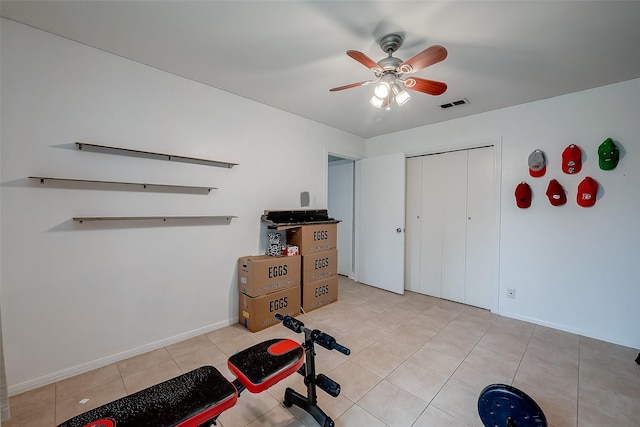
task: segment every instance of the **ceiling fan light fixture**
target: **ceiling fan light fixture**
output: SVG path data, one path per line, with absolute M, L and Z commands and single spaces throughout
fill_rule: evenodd
M 385 82 L 379 82 L 374 89 L 374 93 L 376 97 L 383 99 L 387 97 L 388 96 L 390 91 L 389 88 L 388 84 Z
M 378 97 L 378 96 L 374 94 L 369 101 L 371 105 L 377 108 L 382 108 L 384 103 L 385 103 L 386 97 Z
M 397 83 L 393 85 L 393 92 L 395 96 L 395 100 L 398 105 L 401 106 L 407 102 L 411 97 L 409 93 L 405 90 L 403 90 Z
M 389 96 L 392 91 L 392 87 L 396 84 L 396 74 L 389 72 L 385 72 L 380 78 L 379 82 L 374 89 L 375 95 L 380 98 L 385 98 Z
M 382 109 L 390 110 L 390 105 L 392 100 L 392 96 L 390 93 L 389 96 L 382 98 L 375 95 L 372 96 L 369 102 L 373 106 L 377 108 Z

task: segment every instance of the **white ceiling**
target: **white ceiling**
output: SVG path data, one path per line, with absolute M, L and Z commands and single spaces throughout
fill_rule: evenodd
M 135 1 L 4 1 L 0 3 L 2 16 L 316 121 L 366 138 L 636 78 L 640 77 L 640 1 L 392 1 Z M 376 61 L 386 56 L 377 45 L 376 39 L 392 31 L 405 36 L 404 45 L 393 55 L 405 60 L 434 44 L 442 45 L 449 51 L 446 60 L 413 74 L 418 77 L 446 82 L 449 90 L 439 97 L 411 91 L 412 98 L 406 105 L 388 111 L 376 109 L 369 104 L 372 85 L 329 93 L 330 88 L 371 79 L 373 73 L 344 53 L 349 49 L 361 51 Z M 466 97 L 471 104 L 442 111 L 439 105 Z

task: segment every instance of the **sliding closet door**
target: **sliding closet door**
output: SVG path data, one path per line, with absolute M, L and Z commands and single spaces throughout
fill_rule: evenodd
M 421 193 L 422 185 L 422 157 L 416 157 L 407 159 L 406 168 L 406 211 L 405 226 L 406 230 L 405 237 L 405 289 L 416 292 L 420 292 L 420 264 L 421 254 L 420 239 L 422 199 Z
M 411 158 L 407 162 L 407 240 L 406 255 L 407 289 L 430 295 L 484 308 L 496 308 L 498 288 L 496 274 L 497 246 L 495 228 L 496 203 L 495 198 L 495 179 L 494 146 Z M 417 173 L 419 161 L 421 166 L 421 174 Z
M 495 208 L 496 204 L 494 196 L 495 190 L 494 178 L 495 174 L 494 152 L 492 148 L 488 147 L 468 151 L 467 231 L 466 258 L 466 286 L 465 303 L 479 307 L 488 308 L 494 307 L 498 297 L 498 289 L 496 275 L 496 266 L 495 223 Z
M 441 200 L 443 213 L 442 260 L 442 298 L 460 302 L 465 302 L 466 227 L 467 166 L 467 151 L 460 151 L 443 154 L 444 162 L 448 164 L 449 173 L 446 180 L 441 183 L 444 193 Z
M 465 280 L 464 266 L 465 262 L 466 209 L 467 163 L 467 153 L 462 151 L 423 157 L 421 244 L 421 292 L 431 295 L 462 302 L 464 298 Z
M 443 188 L 439 183 L 442 178 L 442 174 L 446 172 L 445 167 L 432 156 L 421 157 L 422 168 L 421 195 L 421 212 L 419 232 L 420 242 L 419 292 L 425 294 L 438 297 L 442 296 L 442 244 L 442 229 L 440 224 L 444 221 L 442 209 L 436 208 L 440 203 L 443 193 Z M 411 259 L 415 259 L 412 253 Z

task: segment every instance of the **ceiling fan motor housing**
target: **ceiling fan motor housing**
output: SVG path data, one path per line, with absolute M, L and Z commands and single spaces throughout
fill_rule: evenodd
M 385 74 L 387 72 L 394 72 L 398 71 L 398 67 L 403 61 L 397 58 L 391 57 L 392 53 L 396 51 L 401 46 L 403 41 L 403 37 L 397 34 L 388 34 L 380 39 L 379 44 L 382 50 L 390 56 L 384 58 L 376 63 L 385 71 L 383 73 L 379 73 L 379 75 Z
M 380 39 L 379 44 L 383 52 L 390 54 L 396 51 L 402 45 L 403 39 L 401 35 L 395 34 L 389 34 L 384 36 Z
M 392 57 L 388 57 L 381 60 L 377 63 L 385 72 L 388 71 L 396 71 L 402 62 L 403 61 L 398 58 Z

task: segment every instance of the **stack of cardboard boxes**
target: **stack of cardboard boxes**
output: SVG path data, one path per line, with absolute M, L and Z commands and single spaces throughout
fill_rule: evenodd
M 302 259 L 301 292 L 302 308 L 306 313 L 336 301 L 338 297 L 338 283 L 337 266 L 338 260 L 336 247 L 337 243 L 337 223 L 332 223 L 322 224 L 305 225 L 287 229 L 287 244 L 297 246 Z
M 300 313 L 300 298 L 301 256 L 277 256 L 261 255 L 243 257 L 238 260 L 239 317 L 239 323 L 251 331 L 256 332 L 280 322 L 274 316 L 278 314 L 296 316 Z
M 306 225 L 286 226 L 280 230 L 286 230 L 287 245 L 282 253 L 289 256 L 258 255 L 241 257 L 238 261 L 239 323 L 251 331 L 256 332 L 278 323 L 275 314 L 298 316 L 301 307 L 306 313 L 336 301 L 338 297 L 337 252 L 337 222 Z

